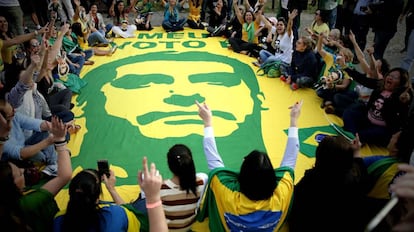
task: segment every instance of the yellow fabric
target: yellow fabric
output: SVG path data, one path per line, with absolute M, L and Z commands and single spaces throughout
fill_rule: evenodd
M 322 25 L 317 25 L 317 23 L 313 23 L 312 25 L 313 25 L 311 29 L 313 33 L 314 32 L 317 32 L 319 34 L 323 33 L 324 35 L 328 35 L 330 31 L 329 28 L 329 26 L 325 23 L 320 24 Z
M 199 0 L 200 2 L 198 7 L 195 6 L 193 2 L 193 0 L 189 0 L 189 10 L 188 19 L 191 20 L 195 21 L 195 22 L 199 21 L 201 16 L 200 15 L 202 3 L 202 0 Z
M 376 183 L 372 189 L 368 194 L 369 197 L 380 199 L 390 199 L 390 195 L 388 191 L 389 187 L 389 185 L 397 172 L 398 172 L 398 164 L 400 163 L 395 163 L 390 166 L 378 179 Z
M 1 53 L 3 61 L 3 63 L 10 64 L 13 62 L 13 55 L 14 55 L 16 51 L 18 46 L 16 45 L 14 45 L 4 49 L 1 49 Z
M 277 78 L 267 78 L 252 76 L 257 80 L 261 93 L 257 96 L 261 101 L 261 121 L 257 121 L 257 126 L 261 126 L 263 140 L 272 163 L 276 167 L 280 164 L 286 143 L 287 136 L 284 130 L 289 126 L 289 107 L 292 103 L 303 99 L 304 103 L 299 128 L 309 128 L 317 126 L 329 126 L 329 120 L 336 124 L 342 126 L 342 120 L 334 115 L 325 116 L 319 106 L 321 101 L 313 89 L 302 89 L 298 91 L 292 91 L 289 86 L 282 82 Z M 167 33 L 160 27 L 156 27 L 149 32 L 136 31 L 136 38 L 115 38 L 114 42 L 118 45 L 117 51 L 111 56 L 93 56 L 91 60 L 96 61 L 94 65 L 85 65 L 80 73 L 81 78 L 96 69 L 106 64 L 129 57 L 160 51 L 177 52 L 198 51 L 221 55 L 243 62 L 255 73 L 258 68 L 253 65 L 254 58 L 228 50 L 225 39 L 217 37 L 203 37 L 206 33 L 205 31 L 186 28 L 182 32 Z M 72 154 L 72 158 L 84 156 L 80 152 L 82 143 L 89 132 L 94 129 L 88 127 L 88 120 L 99 120 L 99 118 L 88 118 L 85 112 L 85 106 L 89 103 L 78 104 L 77 99 L 84 97 L 86 93 L 82 93 L 73 97 L 74 106 L 73 110 L 77 123 L 83 128 L 76 134 L 72 135 L 68 145 Z M 217 101 L 213 101 L 212 97 L 205 99 L 213 111 L 220 106 L 226 106 L 243 107 L 247 102 L 235 102 L 225 97 L 228 91 L 212 93 L 221 99 Z M 125 202 L 135 201 L 141 189 L 136 183 L 122 185 L 117 182 L 117 190 Z M 300 180 L 306 170 L 312 167 L 315 159 L 299 153 L 295 173 L 295 183 Z M 145 155 L 149 157 L 150 161 L 152 156 L 164 156 L 169 148 L 165 148 L 163 152 L 143 154 L 136 150 L 130 152 L 136 154 L 136 159 L 127 160 L 136 166 L 136 170 L 141 169 L 141 158 Z M 132 98 L 125 101 L 119 100 L 116 105 L 105 104 L 106 110 L 115 109 L 123 112 L 129 109 L 138 107 L 131 107 Z M 118 181 L 137 174 L 128 174 L 122 166 L 111 164 L 110 170 L 113 170 Z M 68 190 L 64 189 L 55 197 L 60 209 L 65 209 L 68 201 Z M 361 153 L 365 155 L 386 153 L 385 147 L 363 146 Z M 138 63 L 134 64 L 125 69 L 118 68 L 119 75 L 136 74 L 142 72 Z M 313 146 L 317 145 L 314 139 L 314 133 L 306 136 L 300 134 L 300 140 L 305 144 Z M 200 67 L 196 61 L 196 65 L 184 66 L 176 66 L 176 69 L 184 71 L 198 71 Z M 201 223 L 196 222 L 192 229 L 196 231 L 208 231 L 205 222 Z M 85 168 L 95 168 L 95 166 L 87 166 L 82 165 L 73 165 L 73 176 Z M 101 136 L 116 136 L 107 131 L 116 125 L 109 124 L 104 126 Z M 145 100 L 139 101 L 139 108 L 153 107 L 153 103 Z M 215 120 L 215 132 L 219 133 L 223 128 L 222 120 Z M 169 89 L 176 92 L 185 91 L 185 95 L 192 95 L 192 87 L 183 89 Z M 160 130 L 154 127 L 153 132 L 160 134 L 167 134 L 176 132 L 171 130 Z M 122 156 L 116 151 L 120 145 L 113 145 L 113 149 L 107 152 L 114 156 Z M 104 185 L 102 200 L 112 200 Z M 194 125 L 198 134 L 203 134 L 203 125 Z M 163 67 L 153 66 L 144 69 L 156 71 L 164 69 Z M 172 174 L 166 170 L 159 170 L 166 179 Z M 214 66 L 208 68 L 212 70 L 223 65 L 219 60 Z M 239 100 L 246 95 L 244 91 L 237 91 Z M 171 143 L 186 143 L 178 138 L 171 140 Z M 205 163 L 197 163 L 195 168 L 199 169 L 205 167 Z M 97 81 L 107 73 L 103 72 L 100 76 L 96 76 Z M 161 93 L 154 90 L 155 95 Z M 99 143 L 99 138 L 96 138 L 95 142 Z M 197 112 L 195 105 L 193 111 Z M 157 167 L 162 164 L 156 163 Z M 129 117 L 128 113 L 124 113 Z
M 215 198 L 221 219 L 222 225 L 225 226 L 227 231 L 231 231 L 226 226 L 226 222 L 224 217 L 224 213 L 230 213 L 234 215 L 245 215 L 253 212 L 257 210 L 270 211 L 282 211 L 282 216 L 279 222 L 283 222 L 285 219 L 291 203 L 293 189 L 294 187 L 293 180 L 287 171 L 284 176 L 278 184 L 271 198 L 267 200 L 257 201 L 253 201 L 249 199 L 243 194 L 240 192 L 234 192 L 221 183 L 218 177 L 214 176 L 211 182 L 210 186 L 215 196 L 222 196 L 219 198 Z M 275 230 L 278 231 L 282 223 L 279 223 Z
M 127 216 L 128 220 L 128 232 L 135 232 L 139 231 L 141 226 L 139 221 L 133 212 L 132 212 L 124 207 L 123 208 Z

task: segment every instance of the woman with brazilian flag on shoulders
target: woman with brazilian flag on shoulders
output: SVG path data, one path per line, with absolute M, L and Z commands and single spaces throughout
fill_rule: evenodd
M 203 104 L 196 102 L 199 108 L 199 114 L 204 123 L 204 150 L 210 171 L 208 184 L 206 187 L 197 217 L 198 221 L 202 221 L 208 217 L 210 231 L 278 231 L 284 223 L 292 201 L 294 182 L 294 170 L 299 149 L 299 143 L 297 123 L 303 102 L 297 103 L 290 107 L 290 127 L 288 133 L 288 138 L 286 147 L 282 162 L 279 168 L 274 169 L 268 156 L 266 153 L 255 150 L 245 157 L 239 173 L 225 168 L 224 164 L 217 150 L 212 124 L 212 112 L 205 103 Z

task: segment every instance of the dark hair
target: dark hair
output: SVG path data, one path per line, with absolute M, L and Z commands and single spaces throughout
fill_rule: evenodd
M 266 153 L 255 150 L 249 154 L 245 157 L 241 167 L 240 172 L 238 179 L 240 184 L 240 192 L 247 196 L 251 200 L 266 200 L 272 196 L 277 184 L 277 180 L 275 174 L 274 169 L 271 162 Z
M 316 150 L 315 159 L 316 157 L 315 165 L 314 169 L 324 172 L 326 171 L 332 174 L 339 173 L 337 174 L 342 174 L 349 171 L 352 167 L 353 163 L 353 157 L 354 151 L 352 147 L 350 142 L 345 138 L 341 136 L 326 136 L 319 144 Z
M 246 15 L 247 13 L 251 13 L 253 18 L 252 22 L 253 21 L 255 21 L 255 16 L 254 12 L 250 10 L 246 10 L 243 16 L 243 20 L 245 21 Z
M 388 61 L 384 58 L 380 58 L 379 60 L 381 61 L 381 69 L 380 67 L 381 74 L 384 74 L 388 72 L 390 68 L 390 65 Z
M 118 7 L 120 3 L 125 3 L 121 0 L 117 0 L 115 6 L 114 5 L 114 10 L 116 22 L 116 24 L 120 24 L 121 22 L 121 14 L 124 14 L 125 10 L 125 7 L 123 11 L 124 12 L 119 12 L 119 11 Z
M 7 30 L 6 35 L 10 38 L 14 38 L 14 34 L 12 33 L 10 25 L 8 27 L 8 32 Z M 3 33 L 0 33 L 0 39 L 4 40 L 6 39 L 3 35 Z M 8 23 L 9 21 L 9 20 L 6 16 L 2 15 L 0 15 L 0 17 L 1 17 L 5 18 Z
M 408 72 L 404 69 L 399 67 L 396 67 L 391 69 L 386 73 L 384 75 L 384 79 L 380 82 L 382 86 L 380 87 L 383 88 L 386 78 L 386 76 L 390 74 L 392 72 L 396 71 L 399 73 L 400 77 L 400 84 L 394 91 L 393 89 L 393 93 L 400 94 L 408 89 L 412 89 Z
M 101 193 L 101 181 L 96 170 L 92 169 L 87 169 L 78 173 L 71 181 L 69 185 L 69 196 L 70 198 L 67 207 L 66 213 L 63 217 L 62 231 L 99 231 L 99 218 L 98 214 L 99 210 L 97 202 Z
M 0 217 L 0 225 L 5 228 L 7 228 L 11 231 L 31 231 L 30 227 L 24 222 L 23 218 L 23 213 L 20 208 L 19 202 L 22 195 L 15 183 L 11 167 L 9 162 L 5 161 L 0 161 Z
M 195 167 L 191 151 L 186 145 L 180 144 L 176 144 L 170 148 L 167 154 L 168 164 L 169 168 L 173 174 L 179 178 L 180 182 L 180 188 L 187 191 L 187 195 L 190 191 L 197 197 L 196 184 L 196 178 Z
M 74 33 L 78 36 L 83 37 L 82 27 L 81 23 L 77 22 L 73 23 L 71 26 L 73 34 Z
M 285 18 L 283 17 L 279 17 L 277 18 L 278 22 L 283 22 L 284 26 L 287 27 L 287 22 Z

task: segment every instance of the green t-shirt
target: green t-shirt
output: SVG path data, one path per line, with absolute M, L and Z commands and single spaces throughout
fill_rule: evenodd
M 52 231 L 53 220 L 55 215 L 59 210 L 59 209 L 55 200 L 53 194 L 44 189 L 37 189 L 35 190 L 30 190 L 25 193 L 20 200 L 20 206 L 24 214 L 25 220 L 31 228 L 35 231 Z

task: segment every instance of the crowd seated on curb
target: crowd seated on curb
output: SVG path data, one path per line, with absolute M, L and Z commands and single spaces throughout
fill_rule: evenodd
M 267 17 L 265 1 L 209 0 L 162 0 L 163 20 L 160 25 L 153 24 L 153 9 L 156 3 L 152 0 L 107 0 L 107 12 L 112 21 L 108 24 L 104 15 L 98 13 L 99 4 L 84 0 L 52 0 L 49 5 L 30 0 L 31 5 L 49 12 L 47 22 L 32 17 L 36 30 L 23 32 L 19 0 L 9 0 L 9 5 L 0 3 L 0 218 L 1 225 L 14 231 L 69 231 L 86 229 L 100 231 L 189 231 L 195 222 L 205 222 L 211 231 L 240 231 L 245 229 L 277 231 L 286 225 L 290 231 L 319 230 L 362 231 L 389 201 L 398 198 L 398 204 L 377 227 L 385 231 L 411 231 L 414 226 L 414 155 L 412 142 L 414 127 L 414 93 L 409 72 L 414 60 L 413 0 L 408 0 L 403 12 L 403 1 L 386 0 L 369 4 L 361 0 L 348 6 L 330 5 L 325 0 L 319 0 L 314 20 L 304 31 L 305 36 L 298 36 L 295 21 L 300 19 L 301 9 L 293 9 L 281 17 Z M 325 114 L 334 114 L 343 120 L 343 129 L 353 134 L 355 139 L 350 141 L 341 136 L 326 136 L 319 142 L 315 154 L 315 165 L 299 180 L 295 181 L 294 172 L 299 149 L 298 124 L 303 101 L 295 103 L 290 107 L 290 125 L 287 135 L 287 142 L 280 166 L 274 168 L 266 151 L 248 150 L 239 171 L 226 168 L 215 141 L 211 110 L 205 102 L 195 102 L 204 127 L 204 136 L 202 144 L 210 173 L 198 173 L 189 147 L 179 143 L 169 149 L 167 157 L 172 177 L 163 179 L 153 163 L 149 166 L 144 156 L 138 179 L 141 192 L 134 203 L 125 203 L 116 190 L 116 177 L 111 169 L 104 175 L 93 169 L 84 169 L 72 178 L 71 153 L 67 146 L 70 136 L 82 129 L 75 123 L 71 100 L 73 95 L 82 94 L 82 88 L 87 84 L 81 78 L 83 65 L 94 65 L 94 55 L 110 56 L 118 50 L 116 43 L 127 38 L 134 39 L 139 30 L 151 31 L 155 26 L 161 26 L 169 34 L 189 28 L 199 30 L 211 37 L 224 37 L 233 52 L 250 56 L 255 68 L 265 70 L 267 77 L 277 77 L 293 91 L 300 91 L 304 88 L 313 89 Z M 401 67 L 390 67 L 384 52 L 396 29 L 398 16 L 407 17 L 406 56 L 401 62 Z M 388 153 L 363 158 L 359 149 L 366 144 L 387 147 Z M 66 210 L 59 210 L 54 197 L 69 183 L 69 200 Z M 103 181 L 113 201 L 103 203 L 99 198 Z M 375 28 L 375 46 L 367 46 L 367 35 L 369 28 Z M 391 6 L 390 19 L 386 22 L 378 16 Z M 289 9 L 285 1 L 280 1 L 281 9 Z M 342 219 L 335 216 L 344 213 L 351 216 Z M 188 16 L 182 12 L 188 6 Z M 335 12 L 343 14 L 335 19 Z M 300 5 L 296 0 L 290 6 Z M 270 75 L 270 69 L 279 71 Z

